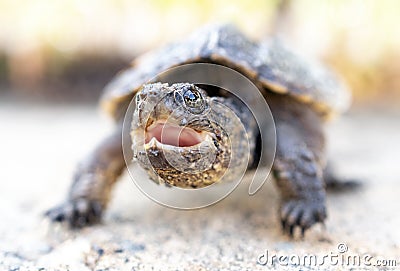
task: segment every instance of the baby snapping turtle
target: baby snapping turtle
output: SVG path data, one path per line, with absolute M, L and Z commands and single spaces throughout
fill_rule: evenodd
M 295 227 L 300 227 L 303 232 L 317 222 L 323 222 L 326 217 L 326 185 L 337 181 L 326 171 L 325 140 L 323 129 L 324 120 L 333 113 L 345 110 L 349 104 L 350 96 L 347 90 L 332 74 L 316 65 L 308 63 L 276 42 L 255 43 L 249 40 L 233 26 L 221 25 L 202 29 L 183 41 L 165 47 L 145 55 L 134 62 L 132 67 L 119 74 L 106 88 L 101 103 L 104 109 L 111 114 L 119 125 L 113 134 L 104 140 L 78 167 L 66 202 L 48 211 L 47 215 L 54 221 L 68 221 L 73 227 L 81 227 L 99 220 L 109 201 L 111 190 L 126 166 L 122 149 L 122 121 L 130 103 L 134 98 L 135 108 L 131 126 L 134 146 L 140 146 L 148 154 L 145 159 L 140 151 L 135 150 L 135 155 L 141 166 L 148 170 L 152 179 L 156 181 L 163 180 L 171 185 L 194 188 L 203 187 L 218 181 L 229 163 L 248 163 L 245 155 L 231 158 L 224 126 L 232 126 L 231 117 L 221 105 L 229 107 L 241 119 L 247 134 L 233 128 L 230 140 L 241 142 L 249 141 L 250 157 L 259 157 L 259 130 L 250 111 L 227 92 L 211 87 L 195 85 L 185 82 L 170 85 L 157 82 L 146 84 L 160 73 L 170 68 L 189 63 L 214 63 L 234 69 L 248 78 L 257 85 L 271 109 L 275 122 L 277 139 L 276 154 L 272 170 L 278 188 L 281 194 L 280 218 L 285 231 L 292 234 Z M 179 165 L 183 163 L 180 159 L 193 160 L 192 166 L 188 165 L 183 173 L 169 165 L 171 161 Z M 208 122 L 204 115 L 211 112 L 221 121 Z M 145 133 L 144 140 L 135 142 L 137 132 Z M 200 154 L 207 154 L 202 162 L 195 156 Z M 145 109 L 152 102 L 153 110 Z

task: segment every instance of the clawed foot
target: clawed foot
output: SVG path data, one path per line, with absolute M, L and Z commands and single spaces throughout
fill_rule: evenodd
M 74 200 L 70 200 L 47 211 L 45 214 L 51 221 L 56 222 L 68 222 L 71 227 L 76 228 L 80 228 L 100 221 L 103 208 L 101 204 L 97 201 L 90 200 L 86 199 L 78 199 Z
M 280 210 L 280 214 L 282 226 L 283 231 L 293 237 L 295 228 L 298 227 L 301 229 L 302 236 L 304 236 L 305 231 L 315 224 L 315 223 L 322 222 L 326 219 L 326 211 L 325 204 L 323 200 L 315 200 L 310 199 L 306 200 L 292 200 L 284 201 Z

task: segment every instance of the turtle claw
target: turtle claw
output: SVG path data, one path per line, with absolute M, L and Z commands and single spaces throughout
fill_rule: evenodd
M 90 200 L 86 199 L 79 199 L 75 200 L 70 200 L 47 211 L 45 214 L 51 221 L 56 222 L 66 222 L 73 228 L 81 228 L 88 225 L 96 223 L 100 221 L 103 208 L 101 204 L 97 201 Z
M 325 205 L 323 201 L 307 200 L 290 200 L 283 203 L 280 212 L 282 228 L 285 234 L 286 232 L 290 237 L 294 237 L 295 228 L 299 227 L 301 231 L 301 236 L 304 237 L 305 232 L 312 226 L 317 223 L 322 222 L 326 219 L 326 210 Z

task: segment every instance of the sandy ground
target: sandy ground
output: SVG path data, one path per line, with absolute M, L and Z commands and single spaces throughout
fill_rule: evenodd
M 1 100 L 0 108 L 0 270 L 264 270 L 293 268 L 297 258 L 293 258 L 288 266 L 282 266 L 290 260 L 282 258 L 282 263 L 271 264 L 271 255 L 301 257 L 312 254 L 318 255 L 320 264 L 324 255 L 371 256 L 370 264 L 375 264 L 377 259 L 396 260 L 400 267 L 400 199 L 400 168 L 398 164 L 400 149 L 400 112 L 353 111 L 328 127 L 331 142 L 330 151 L 338 171 L 342 176 L 363 178 L 364 188 L 356 192 L 340 194 L 330 194 L 328 200 L 329 217 L 325 227 L 317 225 L 308 232 L 304 239 L 298 238 L 291 240 L 281 233 L 276 212 L 278 199 L 274 186 L 269 182 L 254 196 L 250 197 L 246 194 L 248 183 L 243 182 L 241 186 L 225 200 L 211 207 L 195 211 L 177 211 L 160 206 L 141 194 L 126 173 L 114 192 L 114 198 L 102 224 L 78 231 L 70 231 L 65 227 L 52 225 L 41 216 L 46 209 L 63 200 L 70 182 L 72 172 L 77 161 L 87 153 L 112 127 L 111 123 L 97 114 L 96 109 L 91 107 L 44 106 L 13 103 Z M 326 257 L 323 266 L 302 266 L 303 270 L 324 268 L 337 270 L 350 268 L 344 264 L 330 264 Z M 268 252 L 269 261 L 264 265 L 257 262 L 260 254 Z M 349 250 L 345 253 L 339 253 L 338 246 L 342 242 Z M 364 269 L 373 268 L 362 265 Z

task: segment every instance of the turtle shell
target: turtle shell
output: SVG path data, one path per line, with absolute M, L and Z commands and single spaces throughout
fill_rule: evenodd
M 203 62 L 220 64 L 234 69 L 244 74 L 261 87 L 261 91 L 270 91 L 289 95 L 298 100 L 313 107 L 317 111 L 324 115 L 329 115 L 335 112 L 343 112 L 350 104 L 350 93 L 344 84 L 332 73 L 318 64 L 307 60 L 295 54 L 278 41 L 273 39 L 257 43 L 250 40 L 232 25 L 218 25 L 205 27 L 195 32 L 183 41 L 171 44 L 143 55 L 135 60 L 131 67 L 119 73 L 105 88 L 101 102 L 101 106 L 115 118 L 119 119 L 134 95 L 144 83 L 148 83 L 160 73 L 168 69 L 182 64 Z

